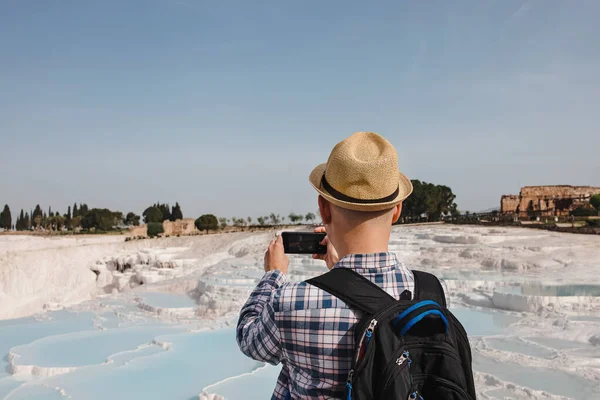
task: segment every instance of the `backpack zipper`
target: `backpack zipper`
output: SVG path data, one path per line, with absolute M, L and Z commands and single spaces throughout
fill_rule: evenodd
M 378 322 L 376 319 L 372 319 L 370 323 L 366 330 L 363 333 L 359 342 L 359 347 L 358 345 L 357 351 L 355 355 L 355 366 L 358 363 L 362 344 L 365 340 L 366 338 L 365 349 L 365 354 L 366 352 L 368 343 L 369 343 L 374 332 L 376 326 Z
M 352 387 L 352 382 L 354 371 L 355 370 L 350 370 L 346 384 L 347 390 L 347 400 L 352 400 L 352 391 L 353 385 Z
M 388 367 L 385 368 L 382 374 L 383 377 L 387 376 L 386 382 L 383 386 L 383 390 L 385 391 L 391 381 L 401 372 L 406 368 L 410 368 L 412 362 L 409 352 L 403 349 L 401 355 L 395 360 L 393 365 L 395 368 L 389 367 L 393 364 L 388 364 Z M 411 373 L 409 369 L 409 376 Z M 411 376 L 410 378 L 411 382 L 412 380 Z

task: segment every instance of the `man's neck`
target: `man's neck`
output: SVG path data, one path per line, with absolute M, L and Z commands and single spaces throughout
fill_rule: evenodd
M 362 254 L 381 253 L 389 251 L 389 232 L 381 232 L 381 230 L 359 229 L 354 229 L 353 231 L 345 232 L 341 235 L 340 240 L 336 241 L 335 246 L 340 259 L 349 254 Z

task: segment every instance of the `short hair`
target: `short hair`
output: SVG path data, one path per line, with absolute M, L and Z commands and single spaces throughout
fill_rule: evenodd
M 394 207 L 379 211 L 363 211 L 347 209 L 330 203 L 332 207 L 335 207 L 337 211 L 345 217 L 347 221 L 353 224 L 360 224 L 370 220 L 377 219 L 391 212 Z

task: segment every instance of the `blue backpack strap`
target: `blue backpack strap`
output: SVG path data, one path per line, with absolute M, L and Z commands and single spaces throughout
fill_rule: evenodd
M 346 268 L 335 268 L 324 274 L 306 281 L 306 282 L 323 290 L 333 295 L 341 300 L 351 308 L 359 310 L 371 315 L 398 301 L 374 283 L 353 270 Z
M 418 301 L 427 300 L 431 300 L 435 302 L 443 308 L 447 307 L 446 299 L 444 291 L 439 279 L 435 276 L 426 272 L 413 270 L 413 272 L 415 283 L 414 295 L 413 299 Z

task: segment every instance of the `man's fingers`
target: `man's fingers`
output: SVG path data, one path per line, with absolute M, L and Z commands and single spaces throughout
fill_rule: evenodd
M 282 236 L 280 235 L 278 235 L 275 241 L 275 243 L 282 245 L 283 245 L 283 243 Z
M 326 233 L 326 228 L 322 226 L 320 227 L 316 227 L 314 230 L 315 233 Z
M 313 259 L 318 259 L 323 260 L 325 259 L 325 255 L 323 254 L 314 254 L 312 255 Z
M 329 242 L 329 240 L 327 236 L 325 236 L 325 238 L 319 243 L 322 245 L 327 246 Z

